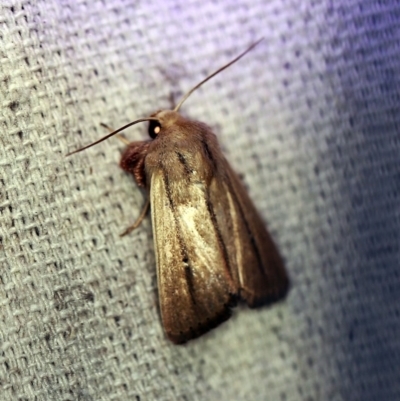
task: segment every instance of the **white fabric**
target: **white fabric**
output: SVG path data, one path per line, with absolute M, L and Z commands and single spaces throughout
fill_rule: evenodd
M 1 400 L 391 400 L 400 400 L 399 280 L 400 117 L 400 6 L 398 1 L 349 0 L 334 1 L 150 1 L 5 1 L 0 4 L 0 373 Z M 291 291 L 284 302 L 257 310 L 238 308 L 231 320 L 204 336 L 183 346 L 172 345 L 164 336 L 158 312 L 155 262 L 149 216 L 133 234 L 120 239 L 119 234 L 139 215 L 145 196 L 118 166 L 122 144 L 115 138 L 66 159 L 64 155 L 105 135 L 101 122 L 117 127 L 161 108 L 167 108 L 191 87 L 261 37 L 266 38 L 255 50 L 193 94 L 181 108 L 184 114 L 209 124 L 218 136 L 228 158 L 242 176 L 282 252 L 291 278 Z M 125 133 L 132 141 L 147 138 L 145 123 Z

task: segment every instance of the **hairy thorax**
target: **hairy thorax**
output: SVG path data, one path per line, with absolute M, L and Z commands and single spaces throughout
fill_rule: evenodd
M 217 164 L 216 156 L 221 154 L 215 135 L 211 131 L 205 124 L 184 118 L 177 112 L 166 110 L 155 112 L 151 117 L 157 118 L 160 122 L 160 128 L 153 140 L 130 143 L 122 156 L 120 165 L 126 171 L 133 175 L 139 186 L 147 186 L 150 181 L 150 177 L 155 173 L 164 174 L 174 181 L 189 181 L 194 179 L 208 183 Z

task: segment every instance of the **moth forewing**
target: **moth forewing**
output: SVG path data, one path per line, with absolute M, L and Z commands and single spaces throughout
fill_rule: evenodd
M 237 290 L 236 284 L 229 275 L 228 267 L 225 253 L 212 219 L 207 202 L 207 186 L 201 171 L 205 166 L 198 165 L 196 172 L 191 152 L 185 152 L 185 148 L 179 148 L 173 159 L 170 154 L 167 162 L 160 162 L 160 169 L 152 171 L 150 190 L 150 196 L 152 207 L 152 221 L 156 255 L 160 309 L 166 335 L 175 343 L 183 343 L 204 333 L 228 318 L 230 314 L 230 307 L 235 301 Z M 170 180 L 170 170 L 181 170 L 180 178 Z
M 228 191 L 232 198 L 232 208 L 236 211 L 231 215 L 236 221 L 238 237 L 236 242 L 236 246 L 242 249 L 242 264 L 238 263 L 240 283 L 240 296 L 250 307 L 254 307 L 266 304 L 277 300 L 283 297 L 287 292 L 289 285 L 289 280 L 282 259 L 274 242 L 267 230 L 265 224 L 259 214 L 236 173 L 232 170 L 227 161 L 225 164 L 228 178 Z

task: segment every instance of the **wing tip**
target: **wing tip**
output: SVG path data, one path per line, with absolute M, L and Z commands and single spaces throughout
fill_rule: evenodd
M 282 270 L 285 274 L 276 281 L 274 285 L 269 285 L 266 291 L 261 294 L 259 293 L 257 294 L 253 292 L 247 291 L 243 289 L 241 291 L 240 298 L 251 308 L 256 308 L 269 305 L 276 302 L 281 301 L 286 297 L 289 291 L 290 287 L 290 281 L 284 270 Z
M 215 328 L 230 318 L 232 314 L 232 308 L 238 303 L 238 298 L 236 294 L 231 294 L 229 301 L 223 305 L 223 308 L 214 315 L 205 319 L 206 320 L 201 321 L 194 327 L 190 326 L 187 330 L 183 331 L 183 330 L 176 331 L 172 329 L 164 328 L 167 336 L 174 344 L 182 345 L 186 343 L 191 340 L 195 339 Z

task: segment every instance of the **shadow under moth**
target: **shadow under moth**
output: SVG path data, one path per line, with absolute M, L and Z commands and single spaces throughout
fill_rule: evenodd
M 259 40 L 233 60 L 210 75 L 188 92 L 174 109 L 157 111 L 149 117 L 134 121 L 114 131 L 97 141 L 68 154 L 76 153 L 92 146 L 139 122 L 149 121 L 148 133 L 151 139 L 146 141 L 128 142 L 125 138 L 120 137 L 127 145 L 120 162 L 121 168 L 133 176 L 138 186 L 146 189 L 148 194 L 146 205 L 137 221 L 123 233 L 129 233 L 140 224 L 150 205 L 157 267 L 159 301 L 162 321 L 166 335 L 175 343 L 183 343 L 199 336 L 231 317 L 231 309 L 241 299 L 251 308 L 267 304 L 280 299 L 287 293 L 289 282 L 280 254 L 238 176 L 232 169 L 222 153 L 215 134 L 203 123 L 185 118 L 178 113 L 180 107 L 193 91 L 217 74 L 237 61 L 257 45 Z

